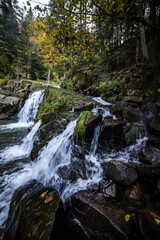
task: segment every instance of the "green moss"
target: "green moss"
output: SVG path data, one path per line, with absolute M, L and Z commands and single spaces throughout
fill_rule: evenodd
M 44 89 L 44 85 L 43 87 L 41 83 L 34 83 L 33 86 L 33 90 L 42 89 Z
M 65 111 L 69 111 L 69 104 L 67 99 L 64 93 L 56 89 L 47 88 L 45 92 L 44 99 L 44 101 L 40 104 L 38 112 L 36 117 L 36 121 L 40 119 L 42 115 L 43 115 L 47 116 L 43 119 L 42 120 L 42 125 L 50 120 L 50 118 L 58 117 L 60 114 L 61 113 Z
M 123 116 L 125 117 L 127 113 L 127 108 L 126 108 L 121 104 L 116 104 L 115 106 L 110 109 L 111 113 L 115 114 L 118 113 Z
M 7 82 L 5 79 L 0 79 L 0 87 L 4 86 Z
M 81 112 L 77 120 L 77 122 L 74 132 L 75 138 L 77 143 L 79 139 L 82 143 L 82 145 L 84 144 L 85 132 L 85 122 L 87 119 L 88 118 L 91 116 L 92 112 L 90 111 L 85 111 Z

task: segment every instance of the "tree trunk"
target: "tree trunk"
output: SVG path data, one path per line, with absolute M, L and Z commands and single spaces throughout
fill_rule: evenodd
M 17 64 L 17 80 L 20 80 L 19 73 L 19 66 Z
M 140 51 L 139 53 L 140 42 L 141 41 L 137 40 L 136 48 L 136 52 L 135 61 L 137 65 L 139 63 L 139 59 Z
M 142 54 L 143 58 L 148 60 L 149 59 L 148 55 L 148 51 L 146 42 L 146 38 L 144 25 L 140 23 L 139 25 L 140 35 L 141 44 Z
M 11 64 L 9 60 L 9 79 L 11 79 Z

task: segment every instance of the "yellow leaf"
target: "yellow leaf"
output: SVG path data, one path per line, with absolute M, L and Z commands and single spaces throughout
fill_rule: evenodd
M 156 218 L 154 218 L 154 219 L 158 226 L 160 223 L 160 219 Z
M 41 194 L 42 199 L 45 195 L 46 195 L 48 191 L 44 192 Z
M 131 216 L 128 214 L 125 216 L 125 220 L 126 222 L 129 221 Z
M 159 216 L 156 214 L 152 212 L 151 211 L 151 215 L 155 218 L 154 219 L 158 226 L 160 223 L 160 216 Z

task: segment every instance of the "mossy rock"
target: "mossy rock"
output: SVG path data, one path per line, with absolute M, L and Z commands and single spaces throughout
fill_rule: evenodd
M 45 92 L 44 97 L 44 101 L 40 104 L 38 112 L 36 117 L 36 121 L 39 121 L 37 120 L 42 119 L 42 125 L 45 124 L 50 121 L 58 117 L 60 114 L 61 113 L 67 110 L 69 111 L 69 107 L 68 102 L 65 96 L 62 92 L 55 89 L 54 90 L 48 89 Z
M 69 112 L 68 113 L 67 115 L 73 110 L 77 112 L 83 111 L 84 109 L 87 110 L 91 110 L 93 107 L 92 101 L 89 99 L 76 93 L 68 91 L 67 90 L 54 88 L 48 87 L 45 91 L 44 95 L 44 99 L 42 103 L 40 104 L 38 112 L 36 117 L 36 121 L 37 121 L 42 118 L 42 125 L 57 118 L 65 113 Z
M 101 121 L 102 117 L 101 115 L 96 115 L 90 111 L 85 111 L 81 112 L 77 120 L 77 123 L 74 132 L 74 138 L 77 144 L 84 145 L 84 142 L 91 143 L 93 137 L 94 129 L 98 124 Z

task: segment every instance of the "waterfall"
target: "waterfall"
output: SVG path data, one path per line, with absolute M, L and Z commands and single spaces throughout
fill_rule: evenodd
M 32 93 L 31 92 L 25 103 L 23 107 L 19 113 L 18 116 L 20 124 L 21 123 L 28 123 L 31 122 L 32 124 L 36 116 L 39 105 L 43 100 L 44 90 L 38 90 L 40 91 L 36 91 Z
M 40 125 L 40 122 L 36 123 L 29 134 L 21 140 L 21 144 L 7 147 L 0 151 L 0 169 L 2 170 L 2 174 L 0 174 L 0 224 L 2 228 L 8 214 L 9 206 L 10 201 L 15 190 L 20 186 L 24 184 L 29 180 L 34 179 L 38 180 L 46 186 L 51 186 L 57 189 L 61 198 L 64 203 L 69 198 L 77 191 L 84 190 L 93 184 L 98 184 L 102 177 L 103 170 L 101 164 L 108 161 L 115 159 L 124 161 L 129 160 L 131 152 L 143 144 L 145 144 L 146 138 L 142 139 L 138 139 L 136 144 L 128 147 L 122 151 L 113 152 L 108 154 L 103 153 L 99 154 L 97 152 L 99 137 L 101 133 L 101 126 L 97 126 L 94 131 L 94 133 L 90 148 L 87 154 L 82 159 L 75 156 L 73 150 L 75 146 L 74 139 L 74 129 L 76 125 L 76 121 L 71 121 L 63 132 L 59 136 L 54 136 L 40 152 L 38 158 L 32 163 L 28 158 L 32 149 L 34 140 L 36 139 L 36 133 Z M 19 126 L 21 126 L 21 122 L 29 123 L 29 122 L 34 120 L 39 104 L 43 98 L 43 91 L 31 93 L 19 115 Z M 82 163 L 83 170 L 79 169 L 77 170 L 86 172 L 82 175 L 77 175 L 75 180 L 71 180 L 70 178 L 64 179 L 62 175 L 59 174 L 59 170 L 64 168 L 65 171 L 69 171 L 70 169 L 74 169 L 76 162 Z M 101 110 L 103 118 L 111 115 L 109 109 L 97 108 L 92 111 L 98 114 Z
M 33 147 L 33 143 L 36 138 L 36 133 L 40 125 L 40 121 L 35 124 L 30 132 L 25 136 L 27 131 L 27 127 L 31 126 L 35 123 L 33 122 L 37 112 L 39 104 L 41 103 L 43 99 L 44 91 L 40 90 L 42 91 L 37 91 L 30 94 L 19 114 L 18 113 L 19 121 L 15 123 L 0 126 L 0 134 L 3 134 L 13 141 L 10 142 L 7 147 L 2 147 L 0 151 L 0 167 L 1 171 L 0 176 L 0 227 L 5 221 L 8 213 L 10 200 L 14 192 L 17 187 L 14 183 L 17 177 L 25 167 L 31 165 L 30 161 L 28 158 L 30 154 Z M 23 137 L 20 142 L 20 138 L 21 134 Z M 19 138 L 19 144 L 16 143 Z M 19 135 L 18 139 L 16 135 Z M 19 187 L 21 184 L 19 182 Z
M 9 206 L 9 203 L 11 199 L 12 195 L 17 187 L 14 183 L 15 180 L 18 176 L 19 172 L 23 171 L 24 168 L 27 163 L 28 166 L 28 162 L 26 158 L 29 157 L 30 152 L 31 152 L 36 135 L 36 133 L 40 125 L 40 121 L 35 124 L 30 133 L 25 137 L 20 145 L 15 145 L 7 148 L 1 152 L 0 153 L 0 167 L 3 173 L 3 174 L 0 175 L 0 186 L 1 184 L 0 193 L 0 226 L 6 218 Z M 3 171 L 4 168 L 4 173 Z M 20 183 L 19 186 L 21 185 Z
M 33 126 L 34 122 L 34 120 L 36 116 L 38 110 L 39 104 L 43 101 L 44 91 L 45 90 L 40 90 L 38 91 L 37 91 L 30 93 L 24 105 L 18 114 L 18 121 L 17 123 L 13 123 L 6 125 L 4 125 L 0 126 L 0 129 L 14 129 L 12 130 L 19 128 L 24 128 Z
M 33 147 L 33 143 L 35 139 L 35 135 L 39 127 L 41 122 L 40 121 L 36 123 L 28 135 L 23 139 L 21 144 L 19 145 L 15 145 L 7 148 L 1 152 L 0 153 L 0 162 L 4 161 L 5 159 L 5 163 L 9 161 L 15 160 L 15 159 L 23 157 L 28 157 Z
M 43 149 L 39 155 L 35 162 L 30 162 L 26 164 L 22 165 L 20 170 L 11 172 L 5 173 L 0 181 L 3 181 L 4 190 L 0 195 L 0 206 L 5 209 L 0 215 L 1 223 L 5 220 L 7 213 L 10 200 L 15 189 L 31 179 L 36 179 L 41 182 L 46 186 L 51 185 L 57 189 L 63 201 L 71 196 L 73 193 L 86 188 L 86 187 L 92 183 L 97 183 L 100 179 L 102 171 L 100 164 L 100 160 L 96 154 L 96 150 L 98 143 L 98 137 L 100 133 L 100 127 L 96 127 L 89 155 L 85 155 L 85 159 L 88 179 L 84 180 L 85 179 L 79 178 L 76 182 L 72 182 L 69 180 L 65 181 L 58 175 L 58 171 L 59 167 L 66 166 L 71 163 L 71 159 L 72 147 L 74 143 L 73 138 L 74 129 L 77 121 L 74 121 L 69 123 L 66 129 L 59 135 L 50 140 L 48 144 Z M 28 148 L 28 143 L 31 142 L 30 139 L 33 139 L 33 136 L 37 129 L 40 123 L 37 123 L 32 130 L 32 135 L 30 132 L 21 145 L 16 147 L 18 149 L 14 152 L 16 156 L 12 153 L 12 159 L 17 158 L 17 150 L 21 149 L 20 155 L 22 157 L 21 153 L 24 153 L 22 149 L 26 148 L 28 152 L 31 146 L 30 144 Z M 12 148 L 6 150 L 7 152 L 3 154 L 4 159 L 10 152 Z M 4 198 L 5 200 L 5 206 L 4 203 Z M 8 204 L 6 207 L 6 202 Z

